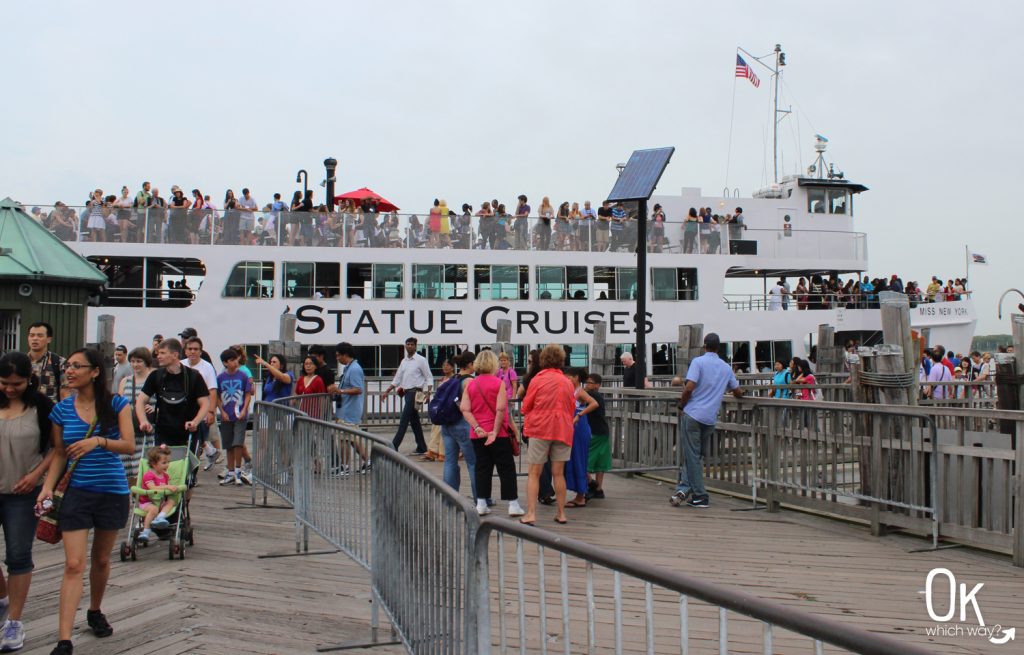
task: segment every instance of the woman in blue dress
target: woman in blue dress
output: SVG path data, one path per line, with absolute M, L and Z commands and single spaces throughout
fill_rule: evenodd
M 565 467 L 565 475 L 567 491 L 576 493 L 575 498 L 566 503 L 566 507 L 586 507 L 586 496 L 588 489 L 588 457 L 591 434 L 589 423 L 585 415 L 598 409 L 599 405 L 582 387 L 582 382 L 587 376 L 587 371 L 581 368 L 570 368 L 566 370 L 566 375 L 575 387 L 576 404 L 573 440 L 570 458 Z

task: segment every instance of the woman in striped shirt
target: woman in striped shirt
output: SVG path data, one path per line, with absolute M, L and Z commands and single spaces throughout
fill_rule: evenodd
M 59 523 L 63 532 L 65 567 L 61 588 L 59 618 L 59 643 L 52 652 L 58 655 L 70 655 L 73 650 L 71 639 L 76 613 L 83 590 L 83 574 L 87 557 L 88 531 L 94 529 L 90 576 L 90 603 L 86 621 L 97 637 L 107 637 L 114 631 L 99 608 L 109 575 L 110 557 L 119 530 L 125 526 L 129 510 L 129 491 L 120 455 L 134 453 L 134 433 L 129 402 L 121 396 L 111 394 L 108 388 L 102 355 L 95 350 L 82 349 L 69 356 L 66 362 L 66 380 L 72 395 L 59 403 L 50 414 L 56 453 L 37 501 L 40 507 L 45 500 L 52 500 L 53 491 L 64 474 L 69 462 L 77 462 L 59 510 Z

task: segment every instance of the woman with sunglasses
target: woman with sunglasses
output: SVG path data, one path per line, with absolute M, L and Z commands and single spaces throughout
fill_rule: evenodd
M 52 499 L 54 490 L 73 461 L 74 466 L 68 487 L 60 505 L 58 518 L 63 534 L 65 562 L 59 605 L 59 640 L 51 655 L 71 655 L 73 648 L 71 640 L 77 610 L 83 590 L 83 575 L 87 558 L 91 559 L 89 608 L 86 616 L 89 627 L 97 637 L 111 636 L 113 630 L 100 608 L 109 576 L 111 553 L 119 531 L 125 525 L 129 511 L 129 491 L 121 455 L 134 453 L 134 434 L 129 401 L 120 395 L 112 395 L 108 388 L 102 355 L 97 350 L 81 349 L 69 356 L 66 365 L 66 380 L 72 395 L 58 403 L 50 415 L 55 453 L 42 489 L 37 498 L 37 511 L 41 511 L 44 502 Z M 91 554 L 87 553 L 89 529 L 94 530 Z

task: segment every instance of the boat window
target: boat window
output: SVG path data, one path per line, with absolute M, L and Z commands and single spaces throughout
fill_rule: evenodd
M 596 298 L 600 300 L 631 300 L 636 298 L 636 267 L 594 267 L 594 293 Z
M 758 341 L 755 345 L 755 362 L 757 371 L 762 373 L 773 372 L 774 362 L 779 359 L 788 367 L 792 357 L 792 341 Z
M 223 291 L 223 297 L 244 298 L 271 298 L 274 294 L 275 263 L 270 261 L 243 261 L 236 264 L 230 274 Z
M 340 264 L 331 262 L 285 262 L 283 266 L 284 270 L 283 290 L 285 297 L 294 298 L 331 298 L 340 295 Z
M 412 264 L 412 271 L 413 299 L 466 299 L 468 295 L 468 266 L 460 264 Z
M 826 210 L 826 194 L 825 189 L 814 187 L 809 187 L 807 190 L 808 206 L 808 213 L 815 213 L 824 214 Z
M 588 298 L 587 270 L 586 266 L 538 266 L 536 270 L 537 280 L 537 297 L 541 299 L 564 300 L 562 299 L 583 300 Z
M 469 349 L 468 344 L 448 345 L 428 345 L 418 344 L 418 352 L 425 357 L 431 370 L 440 372 L 444 362 L 454 358 L 461 353 Z M 456 374 L 459 369 L 456 367 Z
M 847 203 L 848 194 L 845 189 L 828 189 L 829 207 L 829 213 L 843 215 L 847 214 Z
M 349 263 L 347 267 L 347 293 L 349 298 L 368 299 L 399 299 L 403 297 L 403 264 L 361 264 Z
M 531 347 L 529 344 L 507 344 L 505 348 L 511 348 L 510 356 L 511 360 L 511 365 L 516 371 L 518 376 L 524 376 L 528 367 L 528 358 Z M 476 344 L 474 347 L 474 352 L 478 353 L 484 350 L 493 350 L 493 343 L 486 344 Z
M 697 277 L 697 268 L 651 268 L 652 300 L 698 300 Z
M 474 270 L 475 298 L 479 300 L 525 300 L 529 298 L 528 265 L 476 265 Z
M 651 370 L 654 376 L 659 376 L 672 375 L 675 370 L 676 347 L 676 343 L 653 343 L 652 346 Z
M 157 258 L 92 256 L 88 258 L 107 276 L 108 281 L 103 291 L 90 301 L 99 306 L 132 307 L 188 307 L 195 299 L 195 292 L 203 283 L 206 272 L 205 265 L 200 260 L 191 258 Z
M 589 344 L 562 344 L 566 354 L 565 365 L 569 367 L 575 367 L 588 368 L 589 364 Z
M 726 355 L 723 357 L 720 349 L 720 357 L 729 362 L 733 365 L 733 370 L 737 373 L 748 373 L 750 365 L 750 346 L 749 342 L 736 341 L 721 345 L 727 345 Z

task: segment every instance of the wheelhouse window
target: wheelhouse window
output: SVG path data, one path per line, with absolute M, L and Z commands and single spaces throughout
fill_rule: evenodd
M 852 196 L 848 190 L 843 188 L 829 188 L 809 187 L 807 191 L 808 205 L 808 212 L 815 214 L 852 215 Z
M 698 300 L 697 285 L 697 268 L 651 268 L 652 288 L 652 300 Z
M 372 299 L 399 299 L 403 297 L 403 264 L 347 264 L 347 293 L 349 298 Z
M 561 300 L 565 299 L 578 300 L 586 300 L 588 295 L 587 270 L 586 266 L 536 266 L 537 298 L 542 299 Z
M 468 295 L 468 266 L 460 264 L 412 264 L 412 286 L 414 299 L 466 299 Z
M 594 267 L 594 295 L 599 300 L 635 300 L 637 285 L 637 267 Z
M 331 262 L 285 262 L 283 288 L 285 297 L 296 298 L 331 298 L 340 295 L 340 264 Z
M 200 260 L 191 258 L 158 258 L 90 256 L 89 260 L 109 278 L 105 290 L 89 302 L 101 306 L 132 307 L 188 307 L 195 299 L 195 293 L 203 283 L 206 273 L 205 265 Z
M 824 214 L 826 211 L 826 193 L 824 188 L 810 187 L 807 189 L 808 207 L 808 213 Z
M 845 189 L 828 189 L 829 209 L 830 214 L 844 215 L 848 213 L 848 209 L 849 204 L 848 200 L 849 194 Z
M 475 298 L 479 300 L 524 300 L 529 299 L 528 265 L 476 265 L 474 270 Z
M 275 263 L 271 261 L 243 261 L 236 264 L 230 274 L 223 291 L 223 297 L 246 298 L 271 298 L 274 294 Z

